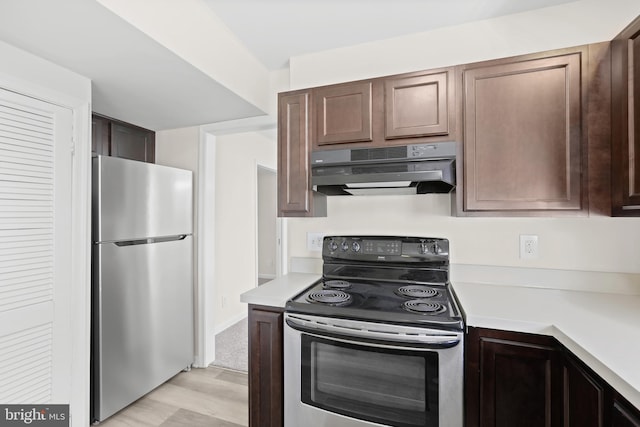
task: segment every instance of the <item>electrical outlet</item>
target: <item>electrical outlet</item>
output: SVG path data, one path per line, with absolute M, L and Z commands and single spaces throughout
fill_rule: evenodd
M 307 251 L 315 251 L 317 252 L 322 251 L 322 247 L 323 243 L 324 233 L 314 232 L 307 232 Z
M 539 255 L 538 248 L 538 235 L 520 235 L 520 259 L 537 259 Z

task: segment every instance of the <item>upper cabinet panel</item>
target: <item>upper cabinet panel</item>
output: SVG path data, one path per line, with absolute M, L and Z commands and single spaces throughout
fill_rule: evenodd
M 315 99 L 316 143 L 320 145 L 337 144 L 372 140 L 372 82 L 352 83 L 318 88 L 313 90 L 313 95 Z
M 155 132 L 124 122 L 95 114 L 92 115 L 92 154 L 125 158 L 144 162 L 155 163 Z
M 111 133 L 110 148 L 111 156 L 124 158 L 146 162 L 154 163 L 155 159 L 155 133 L 147 130 L 114 122 L 111 125 Z
M 313 192 L 310 183 L 310 139 L 311 129 L 309 125 L 309 107 L 311 100 L 311 95 L 309 91 L 296 91 L 292 92 L 279 94 L 278 125 L 278 216 L 285 217 L 312 216 L 326 216 L 326 196 Z
M 612 186 L 613 214 L 619 216 L 640 216 L 640 16 L 612 42 L 611 58 L 612 62 L 612 113 Z
M 582 157 L 583 136 L 582 127 L 582 52 L 575 53 L 524 60 L 501 61 L 484 65 L 469 65 L 463 72 L 464 159 L 462 164 L 464 179 L 464 211 L 579 211 L 583 208 Z
M 401 77 L 386 79 L 384 83 L 385 109 L 385 139 L 441 135 L 449 135 L 449 112 L 448 91 L 449 72 L 445 71 L 440 73 L 409 77 Z

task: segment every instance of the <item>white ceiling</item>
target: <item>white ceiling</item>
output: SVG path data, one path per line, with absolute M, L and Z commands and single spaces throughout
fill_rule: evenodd
M 265 113 L 140 31 L 94 0 L 0 0 L 0 40 L 92 79 L 93 111 L 155 130 L 169 129 L 257 116 Z M 569 2 L 569 0 L 203 0 L 256 57 L 270 70 L 285 67 L 292 56 L 414 33 Z

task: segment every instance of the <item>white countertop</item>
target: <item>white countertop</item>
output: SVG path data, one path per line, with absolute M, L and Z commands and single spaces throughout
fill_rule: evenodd
M 250 304 L 278 307 L 284 308 L 286 301 L 299 293 L 321 278 L 321 274 L 301 273 L 289 273 L 250 290 L 240 295 L 240 301 Z
M 549 335 L 554 337 L 577 356 L 640 410 L 640 295 L 632 295 L 525 287 L 456 282 L 453 286 L 465 313 L 467 325 L 472 326 Z
M 611 279 L 611 293 L 593 292 L 591 286 L 587 286 L 587 290 L 578 290 L 580 286 L 569 282 L 579 279 L 577 283 L 584 283 L 584 279 L 590 276 L 588 272 L 566 273 L 550 271 L 519 271 L 517 276 L 525 277 L 519 273 L 529 273 L 528 278 L 542 274 L 541 278 L 548 279 L 559 278 L 568 283 L 565 289 L 550 289 L 522 280 L 514 279 L 513 270 L 473 268 L 467 266 L 452 270 L 453 286 L 465 312 L 467 324 L 471 326 L 541 334 L 553 336 L 577 356 L 635 406 L 640 410 L 640 294 L 635 292 L 638 281 L 636 275 L 620 275 L 604 273 L 593 273 L 598 281 Z M 314 283 L 322 275 L 305 273 L 291 273 L 241 294 L 241 301 L 251 304 L 284 307 L 286 301 Z M 505 283 L 506 272 L 512 281 L 519 286 L 512 286 Z M 469 277 L 478 277 L 484 283 L 472 283 Z M 490 284 L 491 276 L 495 277 L 496 284 Z

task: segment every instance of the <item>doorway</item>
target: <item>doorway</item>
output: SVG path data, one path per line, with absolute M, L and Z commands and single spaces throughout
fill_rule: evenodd
M 276 278 L 278 272 L 279 256 L 278 231 L 279 227 L 277 215 L 277 178 L 276 171 L 267 167 L 257 164 L 257 278 L 256 284 L 260 285 Z

